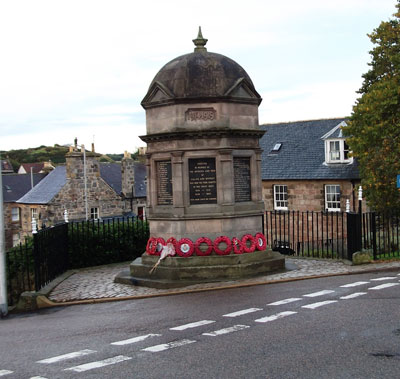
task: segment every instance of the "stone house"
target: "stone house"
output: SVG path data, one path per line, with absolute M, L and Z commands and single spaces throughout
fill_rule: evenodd
M 18 244 L 23 236 L 21 232 L 23 220 L 20 203 L 19 205 L 17 201 L 28 192 L 44 178 L 45 174 L 7 174 L 2 176 L 4 221 L 5 229 L 5 248 L 8 249 Z M 33 212 L 28 207 L 27 212 Z
M 260 146 L 263 150 L 262 157 L 262 167 L 263 197 L 266 210 L 313 211 L 345 211 L 347 198 L 350 202 L 351 211 L 357 210 L 358 201 L 356 193 L 360 184 L 360 179 L 358 167 L 356 160 L 349 156 L 349 149 L 341 129 L 347 123 L 345 118 L 328 119 L 260 125 L 262 129 L 266 132 L 260 142 Z
M 101 156 L 93 151 L 84 153 L 74 146 L 66 156 L 66 165 L 57 167 L 52 171 L 36 186 L 16 201 L 20 211 L 20 232 L 21 236 L 31 235 L 31 227 L 32 217 L 37 220 L 39 227 L 52 225 L 64 221 L 64 211 L 67 210 L 69 220 L 99 219 L 130 214 L 144 214 L 146 192 L 145 185 L 144 165 L 134 161 L 127 153 L 121 163 L 100 163 L 98 159 Z M 85 169 L 84 160 L 87 164 Z

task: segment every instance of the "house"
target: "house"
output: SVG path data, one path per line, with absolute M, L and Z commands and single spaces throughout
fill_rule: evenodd
M 21 208 L 17 201 L 28 192 L 44 178 L 47 174 L 8 174 L 2 176 L 3 204 L 5 232 L 5 247 L 8 249 L 18 244 L 23 236 L 21 233 L 22 225 L 22 217 Z M 28 209 L 28 213 L 32 210 Z
M 1 173 L 4 174 L 13 174 L 14 172 L 13 167 L 9 159 L 2 159 L 1 161 L 0 159 L 1 169 Z
M 266 132 L 260 141 L 262 151 L 262 170 L 263 196 L 266 210 L 313 211 L 346 211 L 346 200 L 350 201 L 351 210 L 356 210 L 358 204 L 356 193 L 360 183 L 360 177 L 357 162 L 349 154 L 349 150 L 341 128 L 346 125 L 346 118 L 336 118 L 260 125 Z
M 66 165 L 57 167 L 52 171 L 38 184 L 17 201 L 21 214 L 21 235 L 25 236 L 31 234 L 31 224 L 32 218 L 37 219 L 40 228 L 44 225 L 49 226 L 64 221 L 64 213 L 67 209 L 69 220 L 99 219 L 127 214 L 143 214 L 145 205 L 145 187 L 144 183 L 145 177 L 142 173 L 145 167 L 142 163 L 136 162 L 126 153 L 120 164 L 116 163 L 99 163 L 100 154 L 94 153 L 94 146 L 91 152 L 79 150 L 76 143 L 66 155 Z M 143 186 L 144 192 L 139 191 Z
M 49 162 L 33 163 L 22 163 L 20 166 L 18 170 L 18 174 L 35 173 L 47 173 L 55 168 L 51 163 L 51 161 L 47 161 Z

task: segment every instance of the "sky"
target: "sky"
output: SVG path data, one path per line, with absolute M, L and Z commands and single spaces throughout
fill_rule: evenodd
M 138 136 L 146 134 L 145 112 L 140 104 L 152 80 L 163 65 L 178 56 L 193 52 L 193 41 L 200 25 L 209 50 L 230 57 L 246 70 L 263 100 L 259 108 L 259 123 L 268 123 L 349 116 L 358 96 L 357 91 L 361 86 L 363 73 L 368 70 L 369 52 L 373 46 L 367 35 L 383 21 L 387 21 L 395 11 L 396 0 L 195 0 L 154 0 L 150 1 L 122 0 L 1 0 L 0 8 L 0 150 L 71 144 L 76 136 L 79 143 L 89 147 L 94 141 L 97 153 L 111 153 L 134 152 L 140 146 L 145 146 Z

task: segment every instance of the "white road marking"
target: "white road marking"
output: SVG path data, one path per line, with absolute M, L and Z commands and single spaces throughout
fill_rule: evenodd
M 128 339 L 115 342 L 111 343 L 111 345 L 117 345 L 119 346 L 124 345 L 131 344 L 142 341 L 148 338 L 154 337 L 161 336 L 161 334 L 148 334 L 146 335 L 140 336 Z
M 322 290 L 317 292 L 304 295 L 302 296 L 307 297 L 315 297 L 322 296 L 328 294 L 336 292 L 333 290 Z
M 40 363 L 49 364 L 61 361 L 75 358 L 83 356 L 94 353 L 97 351 L 85 349 L 87 350 L 83 350 L 74 352 L 67 354 L 62 355 L 37 361 L 37 363 Z
M 29 378 L 31 379 L 47 379 L 47 378 L 40 376 L 36 376 L 34 377 Z
M 176 327 L 170 328 L 170 330 L 177 330 L 179 331 L 184 330 L 189 328 L 193 328 L 209 324 L 214 323 L 216 322 L 212 320 L 203 320 L 201 321 L 195 322 L 183 325 Z
M 0 370 L 0 376 L 4 376 L 10 374 L 14 373 L 12 372 L 14 371 L 6 370 Z
M 117 356 L 100 361 L 91 362 L 89 363 L 76 366 L 69 368 L 63 370 L 65 371 L 69 371 L 82 372 L 106 366 L 111 365 L 125 361 L 132 359 L 132 357 L 122 356 L 124 355 L 121 355 Z
M 255 322 L 265 323 L 266 322 L 274 321 L 278 319 L 292 315 L 297 313 L 298 312 L 290 311 L 286 311 L 277 314 L 265 317 L 258 319 L 255 320 Z
M 302 306 L 302 308 L 313 309 L 326 305 L 330 304 L 335 303 L 338 301 L 336 300 L 327 300 L 329 301 L 324 301 L 315 303 Z
M 184 340 L 174 341 L 169 343 L 152 346 L 141 350 L 143 351 L 156 352 L 159 352 L 173 348 L 174 348 L 178 347 L 197 342 L 195 340 L 191 340 L 185 339 Z
M 386 284 L 379 285 L 374 287 L 368 288 L 368 290 L 379 290 L 395 286 L 399 285 L 400 283 L 384 283 Z
M 372 281 L 381 281 L 390 280 L 397 279 L 397 277 L 382 277 L 378 278 L 370 279 Z
M 340 297 L 340 299 L 344 299 L 344 300 L 348 299 L 352 299 L 363 295 L 368 294 L 365 292 L 359 292 L 355 293 L 345 296 Z
M 358 281 L 358 282 L 351 283 L 344 285 L 343 285 L 339 287 L 346 288 L 359 286 L 364 284 L 368 284 L 369 282 L 362 281 Z
M 277 301 L 272 303 L 266 304 L 269 305 L 274 305 L 274 306 L 287 304 L 290 303 L 297 301 L 302 300 L 301 298 L 290 298 L 286 299 L 283 299 L 285 300 Z
M 263 310 L 260 308 L 248 308 L 250 309 L 246 309 L 238 311 L 223 315 L 223 317 L 236 317 L 247 314 Z
M 203 333 L 203 335 L 208 336 L 217 336 L 226 334 L 242 330 L 250 327 L 251 326 L 243 325 L 235 325 L 232 327 L 230 327 L 214 331 L 213 332 Z

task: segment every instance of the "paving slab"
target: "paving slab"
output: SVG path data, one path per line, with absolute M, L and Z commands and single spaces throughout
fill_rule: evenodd
M 286 265 L 287 271 L 278 273 L 260 276 L 253 278 L 219 282 L 197 284 L 177 289 L 159 289 L 114 283 L 114 279 L 117 274 L 129 267 L 130 262 L 88 268 L 79 270 L 54 287 L 48 296 L 49 301 L 56 303 L 65 303 L 90 300 L 97 301 L 124 298 L 131 298 L 157 296 L 198 291 L 263 284 L 305 279 L 309 278 L 370 272 L 383 270 L 400 269 L 400 261 L 382 262 L 353 266 L 348 263 L 338 261 L 292 258 L 286 258 Z

